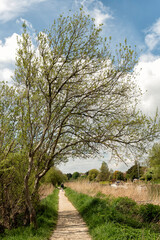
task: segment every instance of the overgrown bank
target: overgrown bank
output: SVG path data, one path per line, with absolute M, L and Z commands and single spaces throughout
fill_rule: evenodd
M 160 230 L 159 226 L 160 216 L 160 207 L 151 204 L 143 205 L 137 205 L 136 202 L 126 197 L 124 198 L 121 197 L 117 198 L 108 198 L 100 193 L 97 197 L 93 197 L 80 193 L 78 193 L 68 188 L 66 190 L 66 194 L 69 199 L 74 205 L 78 210 L 84 219 L 88 226 L 91 235 L 94 240 L 132 240 L 130 239 L 138 240 L 142 239 L 149 240 L 156 240 L 160 239 Z
M 53 193 L 41 201 L 40 205 L 37 208 L 37 218 L 38 228 L 34 230 L 33 226 L 24 227 L 20 227 L 15 229 L 10 230 L 6 230 L 5 233 L 0 235 L 0 239 L 7 240 L 44 240 L 49 239 L 50 236 L 53 231 L 54 227 L 55 228 L 58 216 L 58 189 L 55 189 Z

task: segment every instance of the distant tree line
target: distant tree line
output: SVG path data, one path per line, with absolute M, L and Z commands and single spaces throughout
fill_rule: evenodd
M 129 180 L 131 181 L 135 180 L 150 181 L 155 181 L 160 182 L 160 153 L 159 155 L 160 149 L 160 143 L 155 143 L 157 144 L 154 144 L 152 149 L 150 150 L 147 162 L 148 165 L 144 164 L 142 164 L 146 166 L 141 166 L 139 162 L 137 161 L 125 172 L 117 171 L 119 170 L 113 171 L 114 170 L 108 168 L 108 166 L 106 162 L 102 162 L 102 164 L 99 170 L 95 169 L 92 169 L 85 173 L 74 172 L 73 174 L 69 173 L 66 176 L 69 181 L 78 180 L 76 179 L 81 180 L 86 179 L 90 181 L 94 181 L 98 182 L 103 181 L 107 181 L 111 182 L 118 181 L 125 181 Z

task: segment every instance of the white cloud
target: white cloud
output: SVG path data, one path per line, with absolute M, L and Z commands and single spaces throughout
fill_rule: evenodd
M 13 77 L 13 71 L 15 62 L 16 50 L 18 46 L 17 43 L 17 38 L 20 38 L 20 35 L 13 33 L 14 34 L 7 38 L 5 38 L 4 44 L 0 39 L 0 81 L 5 81 L 10 82 L 11 78 L 12 75 Z
M 95 23 L 98 27 L 100 23 L 101 24 L 105 22 L 105 20 L 112 18 L 111 17 L 108 13 L 104 13 L 99 9 L 97 9 L 95 8 L 92 13 L 95 19 Z
M 146 33 L 145 42 L 151 52 L 159 43 L 160 45 L 160 17 L 147 31 Z
M 156 48 L 160 46 L 160 18 L 146 31 L 145 42 L 148 52 L 140 57 L 138 65 L 137 64 L 136 69 L 139 73 L 139 74 L 137 78 L 139 85 L 143 92 L 141 105 L 140 106 L 144 113 L 148 115 L 154 116 L 155 113 L 158 106 L 159 111 L 160 109 L 160 56 L 153 55 L 151 52 L 156 49 Z
M 0 81 L 10 82 L 11 80 L 11 76 L 13 76 L 14 71 L 8 68 L 5 68 L 1 69 L 0 67 Z
M 139 74 L 137 78 L 139 85 L 143 92 L 142 99 L 140 106 L 144 113 L 153 117 L 155 113 L 158 106 L 159 112 L 160 110 L 160 56 L 153 55 L 151 52 L 156 49 L 156 48 L 160 46 L 160 18 L 146 31 L 145 42 L 145 43 L 147 47 L 148 53 L 145 54 L 140 57 L 138 65 L 137 64 L 136 69 L 139 73 Z
M 79 6 L 83 6 L 84 11 L 89 14 L 89 15 L 95 19 L 95 22 L 96 26 L 99 26 L 99 24 L 105 24 L 106 20 L 114 18 L 110 12 L 109 8 L 106 7 L 101 1 L 97 0 L 75 0 L 76 5 Z
M 127 162 L 127 166 L 122 162 L 116 162 L 113 160 L 109 161 L 109 159 L 107 158 L 103 158 L 100 156 L 96 158 L 79 159 L 74 159 L 76 160 L 71 159 L 66 163 L 61 163 L 61 164 L 57 166 L 63 173 L 72 173 L 77 171 L 80 172 L 84 173 L 92 169 L 97 169 L 99 170 L 103 161 L 105 161 L 108 165 L 109 169 L 111 169 L 114 171 L 118 170 L 124 172 L 134 164 L 133 162 Z
M 153 115 L 158 107 L 159 111 L 160 109 L 160 62 L 160 56 L 155 57 L 154 55 L 148 54 L 149 55 L 145 55 L 141 56 L 140 60 L 136 68 L 139 72 L 139 74 L 137 78 L 139 84 L 143 92 L 141 107 L 144 112 L 148 115 Z
M 71 159 L 73 158 L 68 159 L 68 162 L 64 163 L 60 163 L 60 164 L 56 166 L 64 173 L 72 173 L 76 171 L 85 173 L 86 172 L 92 169 L 97 169 L 99 170 L 103 161 L 105 161 L 107 164 L 110 170 L 112 169 L 114 171 L 118 170 L 124 172 L 126 172 L 128 168 L 130 168 L 134 163 L 134 162 L 128 159 L 126 162 L 126 164 L 123 162 L 115 160 L 117 159 L 111 158 L 111 157 L 110 153 L 106 151 L 105 152 L 101 151 L 97 156 L 92 155 L 94 156 L 84 159 L 85 158 L 81 158 Z
M 38 3 L 46 1 L 47 0 L 18 0 L 20 1 L 14 0 L 0 0 L 0 21 L 5 22 L 6 22 L 16 17 L 21 13 L 26 11 L 28 7 L 35 3 Z
M 18 34 L 14 33 L 13 34 L 13 35 L 7 38 L 5 38 L 5 42 L 3 44 L 1 40 L 0 41 L 0 63 L 4 63 L 13 64 L 15 60 L 15 56 L 17 47 L 17 37 L 21 37 Z

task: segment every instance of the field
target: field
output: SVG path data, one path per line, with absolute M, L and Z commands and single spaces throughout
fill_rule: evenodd
M 95 196 L 98 194 L 96 193 L 101 193 L 108 196 L 108 195 L 116 197 L 127 197 L 132 199 L 138 203 L 140 204 L 145 203 L 150 203 L 158 205 L 160 205 L 160 185 L 156 184 L 145 184 L 140 182 L 134 183 L 126 183 L 118 185 L 112 184 L 114 185 L 105 184 L 101 184 L 96 182 L 81 181 L 77 181 L 73 182 L 69 182 L 64 185 L 71 188 L 75 190 L 75 191 L 90 195 L 91 196 Z
M 67 196 L 80 213 L 83 218 L 87 224 L 91 235 L 93 240 L 160 240 L 160 206 L 155 205 L 151 204 L 145 204 L 139 205 L 133 200 L 126 197 L 120 197 L 116 198 L 112 197 L 107 197 L 103 194 L 99 193 L 94 197 L 89 196 L 85 194 L 79 193 L 67 187 L 66 192 Z

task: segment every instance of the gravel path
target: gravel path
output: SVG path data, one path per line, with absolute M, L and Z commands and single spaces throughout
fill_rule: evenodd
M 59 206 L 58 217 L 58 221 L 56 229 L 53 234 L 50 240 L 57 240 L 55 239 L 64 240 L 79 240 L 83 239 L 84 240 L 91 240 L 91 238 L 88 232 L 87 226 L 86 225 L 77 211 L 69 201 L 65 195 L 64 191 L 60 190 L 59 193 Z

